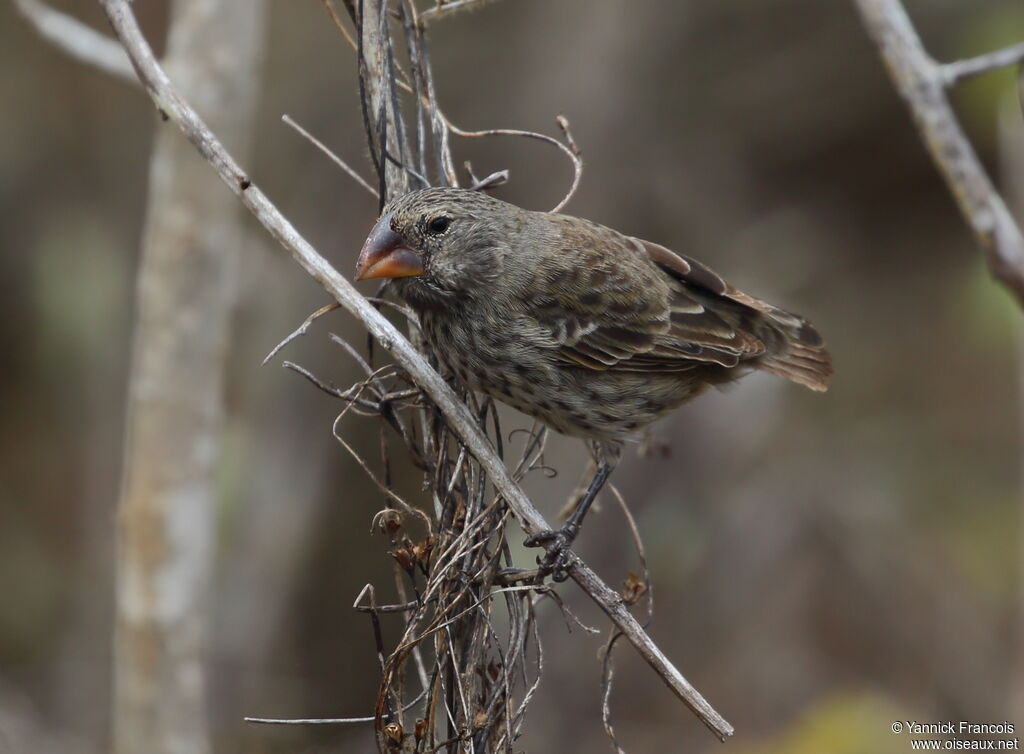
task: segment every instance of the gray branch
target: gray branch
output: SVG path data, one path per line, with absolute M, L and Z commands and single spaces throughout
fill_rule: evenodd
M 383 134 L 378 134 L 374 128 L 370 130 L 370 148 L 375 150 L 380 160 L 380 171 L 385 180 L 380 193 L 381 207 L 389 198 L 408 192 L 409 180 L 405 167 L 409 152 L 407 140 L 404 133 L 398 132 L 402 121 L 396 107 L 394 75 L 387 75 L 394 66 L 393 53 L 390 44 L 390 36 L 383 33 L 383 26 L 389 22 L 386 4 L 377 0 L 370 0 L 362 4 L 363 17 L 359 26 L 360 36 L 358 49 L 361 66 L 366 66 L 370 75 L 362 77 L 369 90 L 364 94 L 368 98 L 369 124 L 384 123 Z M 374 134 L 382 138 L 382 143 L 374 144 Z
M 961 63 L 941 65 L 929 56 L 900 0 L 854 0 L 869 34 L 877 45 L 896 88 L 909 107 L 926 146 L 980 244 L 985 251 L 993 274 L 1024 304 L 1024 236 L 1001 196 L 996 190 L 961 127 L 946 95 L 946 88 L 950 81 L 987 71 L 999 65 L 1011 65 L 1024 51 L 1015 48 Z
M 202 754 L 213 749 L 205 719 L 206 700 L 204 680 L 216 522 L 215 495 L 220 444 L 224 429 L 224 380 L 237 273 L 243 246 L 243 213 L 188 144 L 169 128 L 157 131 L 150 163 L 148 198 L 137 283 L 136 322 L 129 379 L 123 481 L 118 507 L 116 631 L 114 641 L 113 751 L 117 754 Z M 166 58 L 181 86 L 245 155 L 251 142 L 266 5 L 266 0 L 173 0 Z
M 406 369 L 443 412 L 451 428 L 485 470 L 515 514 L 528 536 L 551 528 L 515 482 L 466 407 L 411 343 L 309 244 L 254 184 L 187 102 L 178 93 L 156 59 L 141 32 L 127 0 L 99 0 L 115 32 L 135 66 L 144 85 L 157 107 L 174 123 L 253 214 L 310 276 L 322 285 L 344 308 L 360 320 L 374 337 Z M 585 563 L 572 554 L 568 572 L 634 646 L 669 687 L 722 741 L 733 733 L 733 728 L 701 695 L 668 660 L 629 611 L 621 595 L 608 587 Z
M 34 28 L 38 34 L 73 59 L 96 68 L 125 82 L 136 85 L 138 81 L 129 59 L 121 45 L 114 40 L 69 15 L 54 9 L 39 0 L 13 0 L 15 6 L 22 15 Z
M 1001 68 L 1020 64 L 1024 59 L 1024 41 L 1017 44 L 972 58 L 952 62 L 942 65 L 942 69 L 946 85 L 951 86 L 966 79 L 988 73 Z

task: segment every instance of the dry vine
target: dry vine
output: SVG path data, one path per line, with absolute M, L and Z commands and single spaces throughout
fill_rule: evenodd
M 296 364 L 284 364 L 346 404 L 335 424 L 335 437 L 383 493 L 387 507 L 374 516 L 372 529 L 387 537 L 396 572 L 397 604 L 377 604 L 377 588 L 367 583 L 353 606 L 371 618 L 382 677 L 373 717 L 324 720 L 250 720 L 277 723 L 375 722 L 379 751 L 512 751 L 543 670 L 543 655 L 536 619 L 538 602 L 548 597 L 565 613 L 567 624 L 581 625 L 536 570 L 516 569 L 505 535 L 510 510 L 502 497 L 490 491 L 486 473 L 452 433 L 445 420 L 421 391 L 389 367 L 372 368 L 372 347 L 365 359 L 353 346 L 331 334 L 364 371 L 364 379 L 343 391 L 332 387 Z M 405 35 L 408 76 L 398 62 L 384 1 L 370 11 L 366 4 L 345 3 L 354 28 L 350 31 L 328 0 L 323 1 L 331 19 L 358 56 L 363 117 L 378 182 L 377 188 L 285 115 L 285 120 L 381 202 L 414 186 L 459 184 L 450 148 L 451 137 L 519 136 L 550 143 L 567 155 L 574 172 L 569 190 L 552 211 L 560 211 L 573 197 L 582 176 L 582 159 L 565 117 L 556 119 L 565 141 L 539 133 L 512 129 L 460 130 L 440 111 L 433 90 L 424 29 L 410 0 L 398 2 L 395 15 Z M 381 427 L 381 476 L 346 441 L 337 426 L 348 413 L 377 417 L 402 439 L 415 465 L 424 473 L 434 506 L 430 517 L 397 496 L 391 488 L 388 442 Z M 546 429 L 534 425 L 512 467 L 516 483 L 532 472 L 555 473 L 543 463 Z M 494 402 L 463 390 L 462 395 L 502 457 L 505 444 Z M 620 752 L 610 723 L 611 651 L 622 632 L 614 631 L 605 649 L 602 712 L 607 734 Z M 387 613 L 403 619 L 402 637 L 390 651 L 382 645 L 381 619 Z M 471 188 L 484 191 L 507 180 L 509 171 L 497 171 L 480 180 L 466 162 Z M 625 600 L 631 605 L 650 592 L 645 564 L 643 582 L 630 574 Z M 305 334 L 313 321 L 337 306 L 320 308 L 270 353 L 268 361 L 295 337 Z M 406 131 L 399 92 L 404 92 L 415 112 L 415 140 Z M 415 315 L 403 305 L 379 299 L 374 303 L 395 306 L 408 318 L 412 340 L 421 344 Z M 639 537 L 624 500 L 615 492 L 642 553 Z M 368 45 L 379 47 L 373 55 L 366 55 Z M 447 6 L 432 8 L 439 15 Z
M 117 40 L 100 35 L 66 14 L 54 12 L 40 0 L 18 0 L 18 7 L 36 29 L 68 54 L 126 80 L 125 67 L 113 53 L 115 43 L 126 53 L 132 69 L 163 119 L 176 126 L 242 202 L 303 268 L 366 327 L 378 345 L 393 356 L 398 366 L 376 370 L 344 341 L 334 339 L 366 367 L 366 378 L 348 390 L 335 390 L 296 365 L 286 364 L 346 402 L 343 413 L 376 414 L 404 440 L 414 461 L 428 476 L 434 509 L 429 517 L 391 493 L 387 457 L 379 483 L 392 505 L 374 520 L 392 539 L 392 554 L 402 577 L 395 583 L 400 602 L 380 606 L 370 585 L 360 595 L 354 608 L 369 615 L 376 630 L 383 615 L 402 615 L 406 629 L 399 646 L 387 653 L 375 629 L 383 680 L 374 716 L 368 718 L 287 722 L 375 722 L 380 751 L 511 751 L 543 665 L 534 612 L 539 599 L 552 598 L 570 622 L 582 625 L 534 572 L 513 568 L 505 536 L 510 513 L 528 536 L 552 528 L 519 487 L 518 480 L 531 471 L 543 469 L 543 429 L 532 433 L 513 471 L 503 463 L 502 439 L 492 405 L 467 394 L 458 395 L 428 362 L 414 326 L 408 340 L 376 309 L 384 302 L 366 300 L 311 247 L 254 183 L 168 78 L 138 26 L 130 0 L 99 0 Z M 437 107 L 423 24 L 411 0 L 342 0 L 355 29 L 350 33 L 328 0 L 323 3 L 358 54 L 363 117 L 379 188 L 363 184 L 382 201 L 413 186 L 458 183 L 450 146 L 452 137 L 519 136 L 538 139 L 558 147 L 573 164 L 572 188 L 556 209 L 563 207 L 577 187 L 583 162 L 563 117 L 557 120 L 564 139 L 518 130 L 463 131 L 454 126 Z M 614 624 L 614 636 L 625 637 L 672 691 L 723 741 L 734 729 L 683 676 L 654 643 L 629 609 L 649 587 L 630 577 L 623 594 L 611 589 L 571 551 L 565 571 Z M 481 4 L 481 0 L 441 0 L 423 14 L 436 21 L 455 10 Z M 507 171 L 497 171 L 479 180 L 466 164 L 474 189 L 486 189 L 506 181 Z M 391 29 L 401 29 L 407 71 L 400 67 Z M 413 539 L 406 534 L 409 514 L 423 521 L 424 533 Z M 501 633 L 492 618 L 499 597 L 509 620 Z M 323 311 L 312 315 L 288 340 L 303 333 Z M 403 117 L 403 106 L 414 111 L 411 130 Z M 421 689 L 412 696 L 405 687 L 411 678 Z M 606 663 L 606 699 L 612 673 Z M 411 727 L 407 719 L 421 709 Z M 492 427 L 491 441 L 482 427 Z

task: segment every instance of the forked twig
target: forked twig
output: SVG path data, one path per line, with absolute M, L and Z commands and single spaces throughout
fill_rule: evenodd
M 299 337 L 305 335 L 312 323 L 321 316 L 340 307 L 340 303 L 332 302 L 317 310 L 312 314 L 295 330 L 287 336 L 273 348 L 263 360 L 260 365 L 265 365 L 287 345 L 292 341 Z
M 943 65 L 935 62 L 927 53 L 909 17 L 900 0 L 854 0 L 869 34 L 877 45 L 895 86 L 909 107 L 926 146 L 981 246 L 986 252 L 991 271 L 1024 305 L 1024 236 L 1002 197 L 996 190 L 959 123 L 946 95 L 946 88 L 956 81 L 1000 67 L 1019 63 L 1024 55 L 1024 44 L 966 61 Z

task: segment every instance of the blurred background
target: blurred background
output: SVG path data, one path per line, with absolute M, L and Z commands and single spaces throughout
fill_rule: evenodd
M 652 633 L 680 669 L 738 729 L 724 749 L 626 646 L 620 647 L 612 713 L 627 752 L 905 752 L 909 741 L 890 732 L 892 720 L 1024 722 L 1024 648 L 1020 453 L 1022 348 L 1017 307 L 994 282 L 849 3 L 812 1 L 508 0 L 434 24 L 430 34 L 439 99 L 462 128 L 527 128 L 556 134 L 555 114 L 566 114 L 587 162 L 581 189 L 567 210 L 694 255 L 749 292 L 810 317 L 828 339 L 837 371 L 832 391 L 820 396 L 762 374 L 681 410 L 655 428 L 670 452 L 642 459 L 631 451 L 613 479 L 634 508 L 650 560 L 656 603 Z M 158 120 L 140 92 L 62 56 L 42 42 L 6 2 L 0 6 L 0 351 L 7 366 L 0 373 L 0 751 L 89 754 L 109 747 L 115 503 L 119 492 L 135 276 L 146 198 L 148 154 Z M 369 621 L 350 607 L 364 583 L 392 584 L 385 540 L 367 532 L 382 498 L 330 434 L 340 404 L 263 356 L 328 297 L 249 218 L 228 359 L 227 424 L 218 481 L 218 540 L 210 646 L 210 720 L 217 752 L 370 751 L 370 727 L 286 728 L 247 726 L 242 716 L 333 717 L 371 714 L 378 678 Z M 351 54 L 317 2 L 271 1 L 251 175 L 308 239 L 346 275 L 376 214 L 375 201 L 280 121 L 288 113 L 369 176 Z M 519 748 L 532 752 L 609 750 L 600 722 L 598 637 L 573 632 L 549 604 L 542 623 L 547 669 Z M 1024 9 L 1018 0 L 919 0 L 907 4 L 931 53 L 944 61 L 1024 40 Z M 572 172 L 545 144 L 516 139 L 454 144 L 481 175 L 507 167 L 513 179 L 497 195 L 530 208 L 547 209 L 563 195 Z M 957 112 L 992 171 L 1002 173 L 999 138 L 1024 139 L 1010 71 L 970 81 L 956 90 Z M 336 311 L 283 354 L 340 386 L 357 380 L 358 369 L 327 333 L 363 342 L 352 319 Z M 613 586 L 638 565 L 617 509 L 607 502 L 585 527 L 577 548 Z M 585 455 L 579 442 L 554 437 L 548 459 L 563 473 L 527 485 L 542 511 L 553 516 L 575 483 Z M 377 422 L 352 416 L 340 430 L 370 456 L 377 442 Z M 134 3 L 150 39 L 161 40 L 168 20 L 165 2 Z M 607 624 L 571 582 L 559 590 L 585 622 Z M 107 31 L 93 3 L 53 3 Z M 505 430 L 526 423 L 509 411 Z

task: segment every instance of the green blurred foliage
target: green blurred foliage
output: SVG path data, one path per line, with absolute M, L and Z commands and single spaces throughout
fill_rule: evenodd
M 997 355 L 1015 347 L 1021 336 L 1020 308 L 1012 295 L 994 279 L 983 258 L 978 256 L 971 264 L 964 277 L 959 296 L 949 313 L 951 322 L 959 325 L 968 344 L 978 349 L 980 357 Z
M 866 691 L 841 690 L 823 697 L 807 707 L 799 717 L 783 732 L 761 743 L 732 747 L 734 754 L 837 754 L 905 754 L 910 748 L 908 732 L 894 733 L 891 726 L 894 721 L 904 721 L 908 719 L 904 709 L 885 695 Z
M 1016 87 L 1016 70 L 1012 67 L 1005 67 L 964 82 L 954 90 L 954 98 L 967 126 L 981 148 L 992 148 L 995 144 L 1000 107 Z M 1018 43 L 1024 38 L 1024 7 L 1016 3 L 1002 3 L 980 11 L 963 25 L 962 29 L 954 32 L 948 55 L 949 59 L 955 59 L 976 56 Z

